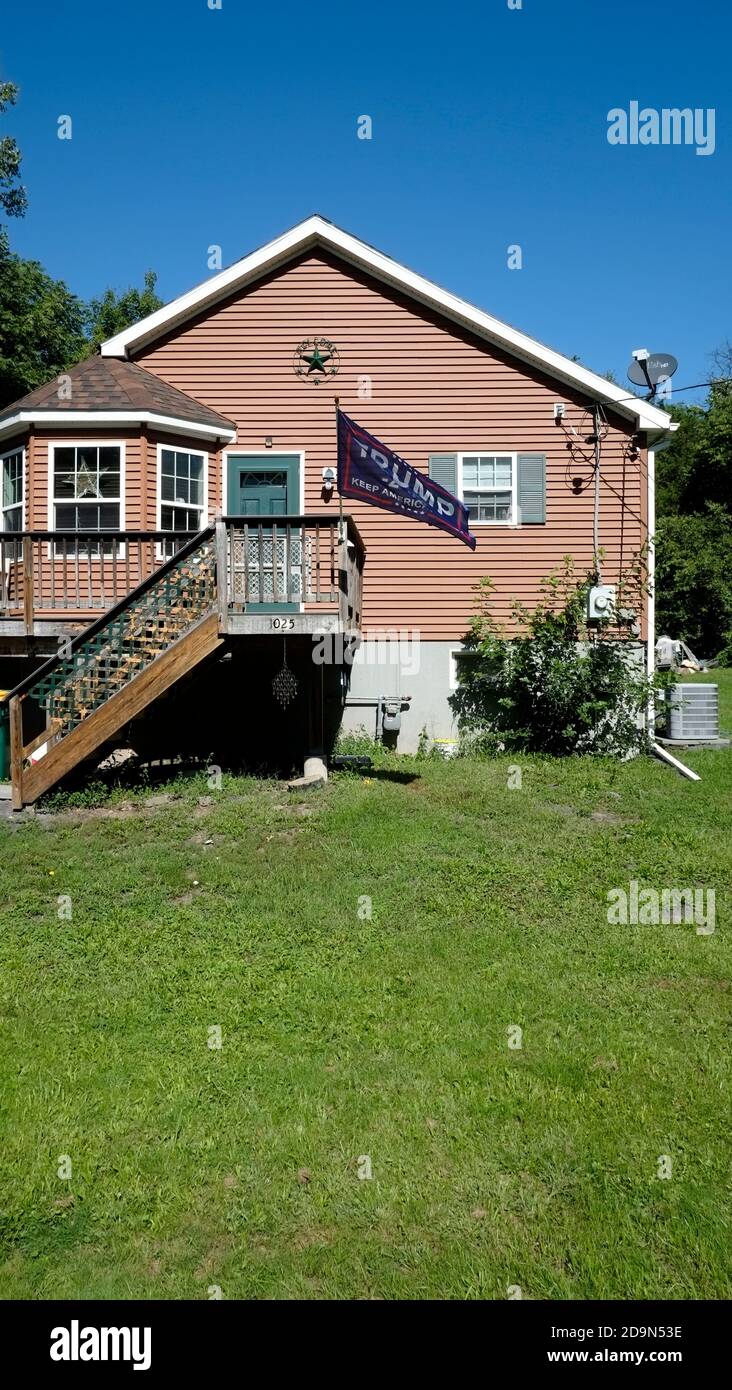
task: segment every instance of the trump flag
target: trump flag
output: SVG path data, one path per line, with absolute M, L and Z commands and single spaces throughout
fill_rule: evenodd
M 338 409 L 338 489 L 340 494 L 425 523 L 454 535 L 474 550 L 477 542 L 468 530 L 468 515 L 464 504 L 432 479 L 417 470 Z

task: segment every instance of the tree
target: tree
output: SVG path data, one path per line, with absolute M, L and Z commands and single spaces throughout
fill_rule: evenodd
M 163 302 L 156 293 L 157 274 L 149 269 L 144 276 L 144 287 L 142 291 L 132 287 L 119 294 L 109 288 L 101 298 L 92 300 L 88 307 L 89 352 L 96 351 L 102 342 L 120 332 L 161 307 Z
M 661 519 L 658 526 L 656 552 L 657 633 L 685 639 L 696 655 L 708 659 L 720 656 L 725 663 L 732 662 L 732 513 L 718 502 L 710 502 L 699 514 L 673 515 Z
M 9 250 L 6 236 L 0 233 L 0 408 L 62 372 L 84 355 L 87 341 L 85 334 L 87 311 L 82 301 L 61 281 L 53 280 L 37 261 L 23 259 Z
M 64 371 L 97 348 L 102 341 L 162 306 L 155 291 L 156 275 L 151 270 L 145 274 L 143 291 L 131 287 L 119 295 L 109 288 L 102 297 L 86 305 L 60 280 L 54 280 L 36 260 L 26 260 L 11 251 L 6 229 L 0 225 L 0 408 Z M 27 194 L 20 182 L 21 153 L 14 139 L 5 136 L 0 142 L 0 207 L 7 216 L 23 217 L 27 206 Z M 13 83 L 0 84 L 0 116 L 17 101 L 18 87 Z
M 83 304 L 62 281 L 54 281 L 37 261 L 28 261 L 11 252 L 6 229 L 0 226 L 0 407 L 25 394 L 77 360 L 84 350 L 86 311 Z M 27 206 L 27 193 L 20 183 L 21 154 L 14 138 L 4 137 L 0 142 L 0 206 L 8 217 L 23 217 Z M 0 85 L 0 115 L 17 102 L 18 88 L 12 82 Z
M 27 206 L 27 192 L 20 182 L 21 153 L 14 138 L 7 136 L 0 139 L 0 206 L 7 216 L 23 216 Z M 0 115 L 4 114 L 9 106 L 15 105 L 19 88 L 11 82 L 0 84 Z
M 656 546 L 657 564 L 656 584 L 658 630 L 676 638 L 684 638 L 698 655 L 709 658 L 722 654 L 726 661 L 732 660 L 732 403 L 732 345 L 727 341 L 710 356 L 715 376 L 705 406 L 672 406 L 671 412 L 679 427 L 667 448 L 657 454 L 657 503 L 659 520 Z

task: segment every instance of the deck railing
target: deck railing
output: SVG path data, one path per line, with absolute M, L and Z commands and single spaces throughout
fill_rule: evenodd
M 30 531 L 0 534 L 0 617 L 20 619 L 28 633 L 32 633 L 35 619 L 52 620 L 59 617 L 88 619 L 90 615 L 101 614 L 115 605 L 155 571 L 191 538 L 190 532 L 132 531 Z
M 114 607 L 193 537 L 188 532 L 126 531 L 32 531 L 0 533 L 0 620 L 11 620 L 31 636 L 36 625 L 60 620 L 86 622 Z M 271 518 L 227 517 L 217 523 L 217 564 L 226 576 L 225 592 L 219 588 L 219 604 L 235 613 L 251 613 L 279 605 L 337 608 L 343 628 L 356 631 L 360 624 L 364 548 L 353 520 L 324 513 Z
M 219 523 L 226 548 L 227 603 L 231 612 L 242 613 L 275 605 L 327 605 L 338 609 L 343 627 L 352 631 L 360 627 L 364 547 L 352 518 L 344 516 L 342 524 L 332 513 L 300 515 L 286 515 L 275 518 L 247 517 L 226 517 Z

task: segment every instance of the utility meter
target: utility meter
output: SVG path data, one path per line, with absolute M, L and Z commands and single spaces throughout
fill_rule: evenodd
M 588 594 L 587 607 L 587 619 L 591 622 L 609 621 L 613 616 L 615 607 L 616 590 L 614 585 L 601 585 L 592 586 Z

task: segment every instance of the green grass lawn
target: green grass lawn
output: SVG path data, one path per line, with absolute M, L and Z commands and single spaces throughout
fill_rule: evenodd
M 421 761 L 382 757 L 370 780 L 340 774 L 310 799 L 292 797 L 281 784 L 230 778 L 217 793 L 200 776 L 149 791 L 117 791 L 97 810 L 82 807 L 0 826 L 3 1184 L 0 1294 L 5 1298 L 203 1298 L 217 1285 L 225 1298 L 502 1298 L 517 1284 L 526 1298 L 730 1298 L 730 922 L 732 752 L 695 752 L 685 757 L 704 779 L 693 785 L 651 759 L 626 763 L 519 759 L 522 788 L 508 789 L 510 761 Z M 716 890 L 717 930 L 705 937 L 691 925 L 608 926 L 606 893 L 633 880 L 655 888 L 697 886 Z M 57 896 L 70 895 L 73 917 L 59 920 Z M 670 1180 L 658 1177 L 661 1154 L 673 1160 Z M 508 1047 L 508 1029 L 523 1029 L 522 1048 Z M 64 1154 L 71 1159 L 71 1179 L 57 1176 Z M 222 1048 L 209 1047 L 213 1026 L 222 1029 Z

